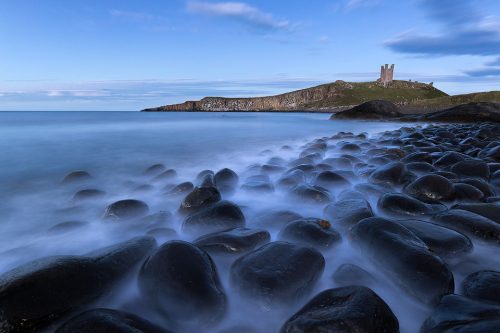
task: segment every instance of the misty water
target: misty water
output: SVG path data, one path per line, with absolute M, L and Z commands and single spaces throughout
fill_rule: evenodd
M 400 123 L 329 121 L 327 114 L 187 113 L 85 112 L 0 112 L 0 217 L 0 274 L 39 257 L 63 254 L 85 254 L 95 249 L 145 234 L 147 230 L 135 224 L 105 222 L 102 217 L 107 205 L 118 200 L 130 198 L 142 200 L 148 204 L 151 212 L 168 211 L 174 214 L 173 221 L 167 225 L 177 231 L 177 236 L 157 237 L 158 244 L 174 239 L 192 241 L 195 237 L 181 233 L 182 217 L 175 214 L 183 198 L 164 195 L 170 185 L 188 181 L 195 183 L 196 174 L 205 169 L 217 171 L 227 167 L 237 172 L 241 183 L 253 173 L 251 165 L 264 163 L 274 156 L 288 161 L 297 158 L 303 145 L 313 140 L 340 132 L 367 133 L 369 137 L 375 137 L 379 132 L 399 128 L 404 125 Z M 271 308 L 259 307 L 234 292 L 229 282 L 229 267 L 234 258 L 213 256 L 229 301 L 229 310 L 222 323 L 206 332 L 218 332 L 235 326 L 256 328 L 259 332 L 277 332 L 282 324 L 317 292 L 337 286 L 330 276 L 343 263 L 355 263 L 373 274 L 379 282 L 371 287 L 386 301 L 399 319 L 401 332 L 416 332 L 425 318 L 430 314 L 430 309 L 419 303 L 403 292 L 356 248 L 351 246 L 347 235 L 342 234 L 342 243 L 322 253 L 326 260 L 326 269 L 311 295 L 295 303 Z M 234 202 L 241 207 L 250 228 L 254 217 L 267 211 L 282 209 L 292 210 L 306 217 L 323 217 L 323 207 L 292 200 L 280 189 L 271 194 L 257 194 L 239 190 L 232 195 L 223 198 Z M 136 273 L 114 293 L 99 301 L 95 306 L 121 309 L 135 313 L 156 323 L 163 324 L 161 316 L 139 305 Z M 157 180 L 143 173 L 146 168 L 158 162 L 178 172 L 175 178 Z M 93 176 L 92 180 L 85 184 L 62 184 L 64 175 L 76 170 L 85 170 Z M 106 191 L 105 197 L 76 203 L 72 196 L 84 187 Z M 87 223 L 78 229 L 56 233 L 48 230 L 55 225 L 67 221 L 81 221 Z M 325 157 L 340 156 L 341 152 L 331 148 Z M 479 246 L 475 248 L 476 254 L 490 249 Z M 276 240 L 278 230 L 271 230 L 272 240 Z M 376 209 L 376 198 L 372 198 L 371 205 Z M 274 181 L 279 175 L 270 174 Z

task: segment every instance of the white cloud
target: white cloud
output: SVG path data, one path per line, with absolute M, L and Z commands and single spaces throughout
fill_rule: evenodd
M 290 21 L 275 18 L 272 14 L 264 12 L 255 7 L 242 2 L 222 2 L 214 3 L 195 1 L 189 1 L 187 4 L 187 9 L 189 12 L 199 14 L 211 16 L 216 16 L 233 18 L 241 21 L 244 23 L 263 30 L 285 30 L 291 27 Z

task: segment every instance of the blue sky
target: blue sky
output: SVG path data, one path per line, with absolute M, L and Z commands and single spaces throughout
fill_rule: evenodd
M 252 96 L 274 94 L 336 80 L 360 81 L 377 79 L 381 63 L 396 63 L 396 78 L 433 82 L 438 87 L 451 94 L 500 89 L 500 0 L 258 0 L 236 1 L 196 0 L 0 0 L 0 110 L 136 110 L 147 107 L 198 99 L 205 96 Z

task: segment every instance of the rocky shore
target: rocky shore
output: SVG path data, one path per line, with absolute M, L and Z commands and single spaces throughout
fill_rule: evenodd
M 244 332 L 376 332 L 397 333 L 406 324 L 394 299 L 386 298 L 384 290 L 396 290 L 397 298 L 407 298 L 425 310 L 426 316 L 418 325 L 421 333 L 497 332 L 500 325 L 500 267 L 495 254 L 500 243 L 500 126 L 489 121 L 462 124 L 418 125 L 369 136 L 365 133 L 336 133 L 307 142 L 296 151 L 288 145 L 275 152 L 263 152 L 269 158 L 264 164 L 252 164 L 239 173 L 229 169 L 201 170 L 197 177 L 188 181 L 178 180 L 176 171 L 161 163 L 150 166 L 139 172 L 146 183 L 166 181 L 163 197 L 177 203 L 177 211 L 151 211 L 148 202 L 128 197 L 105 205 L 106 189 L 91 186 L 93 175 L 84 171 L 75 171 L 65 176 L 59 186 L 71 192 L 70 201 L 102 203 L 100 223 L 112 225 L 117 233 L 132 232 L 137 237 L 81 256 L 60 255 L 39 259 L 0 275 L 0 332 L 38 332 L 43 331 L 91 333 Z M 259 197 L 280 198 L 292 208 L 263 211 L 238 203 L 238 193 Z M 109 298 L 123 290 L 123 281 L 130 281 L 139 294 L 116 308 L 103 308 Z M 91 227 L 84 223 L 67 222 L 52 226 L 48 233 L 74 232 Z M 374 117 L 402 117 L 391 105 L 372 103 Z M 347 261 L 338 255 L 342 246 L 348 248 L 364 259 Z M 277 327 L 262 327 L 269 318 L 283 318 Z M 242 324 L 235 318 L 250 316 L 260 313 L 253 321 Z M 424 118 L 430 120 L 449 120 L 447 113 Z M 303 216 L 292 207 L 307 207 L 311 215 Z

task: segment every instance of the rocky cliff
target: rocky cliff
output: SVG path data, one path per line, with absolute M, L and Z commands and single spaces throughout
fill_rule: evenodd
M 445 93 L 428 84 L 405 81 L 393 81 L 385 87 L 377 82 L 362 82 L 352 83 L 341 81 L 336 82 L 274 96 L 247 98 L 206 97 L 199 101 L 190 101 L 180 104 L 162 106 L 143 110 L 151 112 L 158 111 L 276 111 L 329 111 L 348 106 L 357 105 L 370 100 L 377 99 L 387 100 L 397 104 L 404 105 L 419 100 L 447 96 Z

